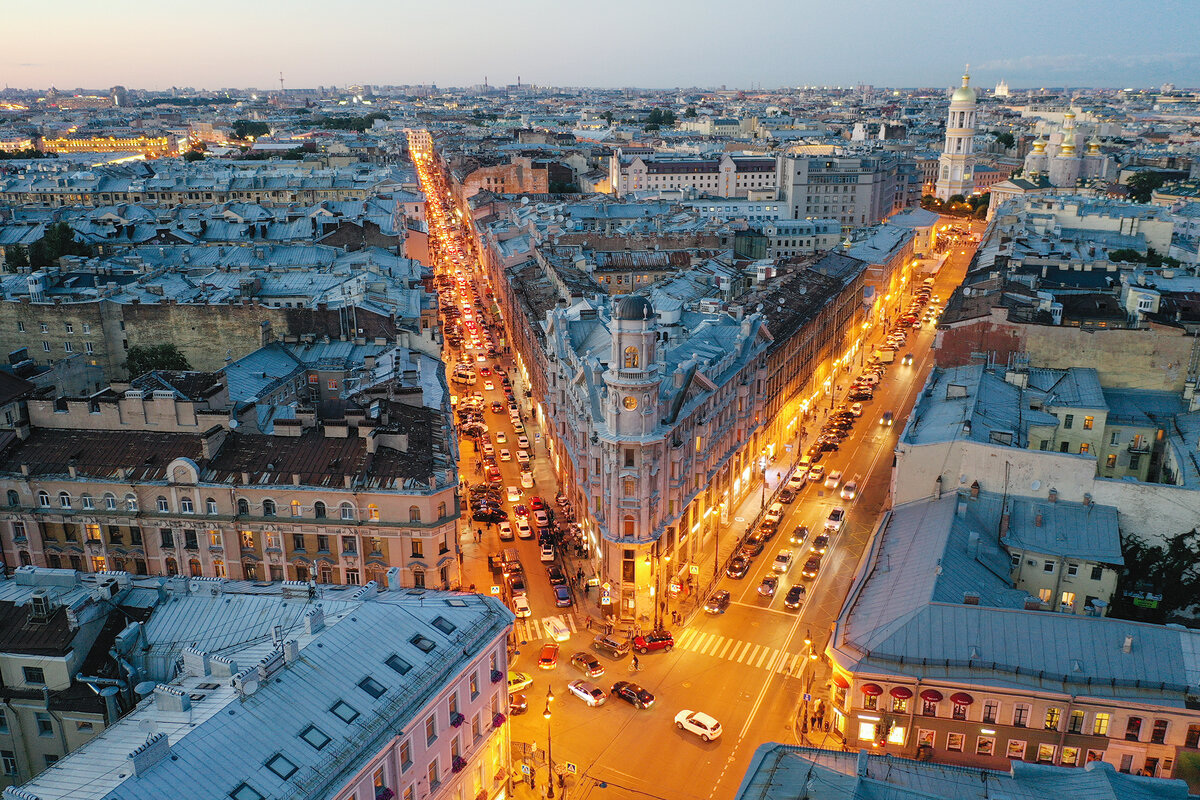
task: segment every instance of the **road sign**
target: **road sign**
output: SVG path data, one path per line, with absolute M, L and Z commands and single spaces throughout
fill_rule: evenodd
M 490 593 L 493 595 L 500 595 L 501 587 L 497 585 L 492 585 L 490 588 Z
M 577 772 L 577 764 L 570 762 L 565 763 L 567 773 L 576 774 Z
M 700 570 L 698 565 L 689 565 L 689 574 L 694 575 L 698 575 Z
M 531 774 L 531 767 L 527 764 L 522 764 L 521 768 L 522 774 L 527 776 Z
M 803 696 L 803 701 L 808 702 L 812 700 L 812 695 L 809 693 L 805 693 Z

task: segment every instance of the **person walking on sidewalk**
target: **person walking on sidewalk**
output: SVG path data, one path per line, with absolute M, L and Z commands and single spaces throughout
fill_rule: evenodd
M 632 667 L 633 671 L 640 671 L 640 665 L 638 657 L 635 654 L 632 659 Z

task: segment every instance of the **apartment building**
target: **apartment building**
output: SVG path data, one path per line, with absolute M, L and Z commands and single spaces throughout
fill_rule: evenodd
M 668 154 L 626 155 L 619 147 L 610 158 L 610 180 L 615 196 L 621 197 L 633 192 L 652 191 L 684 191 L 726 198 L 774 199 L 777 187 L 776 172 L 776 160 L 773 156 L 725 154 L 710 156 L 684 156 Z
M 514 618 L 500 602 L 486 596 L 398 589 L 388 584 L 348 588 L 286 583 L 269 585 L 219 579 L 139 578 L 120 573 L 99 578 L 111 584 L 109 604 L 134 615 L 114 650 L 140 684 L 154 687 L 145 699 L 118 721 L 17 789 L 5 789 L 5 800 L 95 800 L 115 796 L 148 800 L 184 794 L 198 800 L 263 800 L 273 796 L 316 800 L 499 798 L 509 795 L 509 754 L 506 641 Z M 64 570 L 74 587 L 49 587 L 43 597 L 60 607 L 93 581 Z
M 899 157 L 891 154 L 871 155 L 783 155 L 779 161 L 779 195 L 789 210 L 788 216 L 793 219 L 816 218 L 837 220 L 847 232 L 851 229 L 876 223 L 904 207 L 904 191 L 899 176 Z
M 762 230 L 768 241 L 768 258 L 787 259 L 814 253 L 818 251 L 827 251 L 837 247 L 842 237 L 841 226 L 836 220 L 815 219 L 795 220 L 777 219 L 763 225 Z

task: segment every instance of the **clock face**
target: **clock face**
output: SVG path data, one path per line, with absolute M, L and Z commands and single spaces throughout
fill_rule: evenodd
M 637 408 L 638 404 L 636 397 L 632 396 L 625 396 L 623 402 L 625 409 L 633 410 Z

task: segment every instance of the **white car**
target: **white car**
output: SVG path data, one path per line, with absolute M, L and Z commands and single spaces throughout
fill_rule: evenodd
M 857 483 L 854 481 L 850 481 L 843 486 L 840 493 L 841 499 L 849 501 L 854 500 L 857 495 Z
M 546 543 L 541 546 L 540 553 L 540 560 L 544 563 L 549 563 L 554 561 L 554 550 L 553 545 Z
M 506 494 L 508 502 L 513 503 L 521 503 L 521 493 L 517 486 L 508 486 L 506 489 Z
M 835 470 L 830 472 L 824 483 L 824 487 L 828 489 L 835 489 L 841 484 L 842 472 Z
M 507 449 L 501 449 L 499 452 L 499 459 L 503 462 L 507 462 L 512 460 L 511 452 Z
M 863 406 L 861 402 L 855 402 L 850 408 L 851 413 L 857 417 L 861 417 L 864 411 Z
M 515 595 L 513 598 L 513 606 L 515 615 L 519 618 L 527 618 L 531 616 L 531 608 L 525 595 Z
M 534 480 L 532 472 L 526 471 L 522 471 L 520 474 L 520 482 L 522 487 L 528 489 L 534 487 Z
M 534 510 L 534 518 L 538 527 L 545 527 L 549 525 L 549 518 L 547 512 L 543 509 Z
M 516 528 L 517 536 L 522 539 L 533 539 L 533 533 L 531 528 L 525 518 L 517 518 Z
M 529 445 L 529 441 L 525 434 L 521 433 L 517 438 L 518 448 L 528 451 L 530 449 Z
M 702 712 L 687 710 L 683 710 L 676 715 L 675 719 L 676 727 L 690 732 L 699 736 L 702 741 L 708 742 L 720 737 L 722 732 L 721 724 L 714 718 Z
M 501 431 L 497 431 L 495 438 L 496 444 L 503 444 L 507 442 L 507 436 L 505 432 Z
M 578 679 L 570 682 L 567 689 L 574 695 L 591 707 L 597 707 L 604 704 L 608 698 L 607 693 L 598 686 L 590 681 L 582 679 Z
M 838 532 L 844 524 L 846 511 L 844 507 L 836 507 L 830 513 L 825 522 L 825 529 L 832 532 Z
M 786 573 L 790 567 L 793 557 L 791 550 L 780 550 L 773 563 L 772 568 L 774 572 L 782 573 Z
M 786 487 L 794 491 L 800 491 L 804 486 L 806 482 L 807 470 L 803 468 L 797 468 L 787 482 Z
M 784 510 L 784 505 L 779 502 L 774 502 L 768 509 L 764 516 L 764 521 L 770 523 L 775 524 L 779 522 L 782 517 Z
M 495 386 L 491 380 L 485 381 L 484 388 L 489 391 L 494 390 Z
M 499 524 L 499 538 L 503 541 L 511 541 L 514 537 L 514 532 L 510 522 L 508 521 L 501 521 Z

